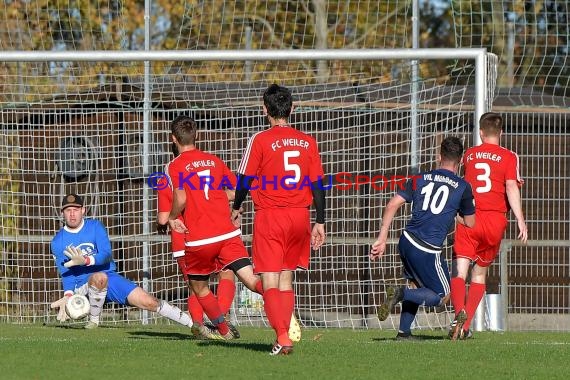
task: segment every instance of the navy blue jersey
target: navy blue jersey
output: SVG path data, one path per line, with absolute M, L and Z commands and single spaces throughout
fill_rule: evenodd
M 467 182 L 450 171 L 445 169 L 437 169 L 422 174 L 407 181 L 405 189 L 397 192 L 408 203 L 412 202 L 412 216 L 405 229 L 414 236 L 435 247 L 441 247 L 454 222 L 454 218 L 459 211 L 463 215 L 473 215 L 475 211 L 471 187 Z

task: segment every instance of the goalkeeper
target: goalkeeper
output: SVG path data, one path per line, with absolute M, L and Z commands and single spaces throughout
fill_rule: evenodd
M 191 318 L 177 307 L 156 298 L 131 281 L 116 272 L 116 265 L 112 258 L 111 244 L 105 228 L 101 222 L 97 220 L 84 218 L 86 211 L 82 198 L 75 194 L 69 194 L 62 200 L 62 213 L 65 225 L 57 233 L 51 243 L 51 250 L 61 277 L 64 296 L 51 304 L 51 308 L 59 308 L 57 319 L 62 322 L 68 319 L 65 310 L 65 304 L 68 298 L 75 293 L 85 295 L 89 298 L 90 306 L 89 321 L 84 328 L 91 329 L 98 327 L 103 306 L 105 302 L 115 302 L 122 305 L 132 306 L 158 313 L 163 316 L 190 328 L 192 324 Z

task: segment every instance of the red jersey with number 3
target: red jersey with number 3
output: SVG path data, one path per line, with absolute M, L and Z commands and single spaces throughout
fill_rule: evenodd
M 311 183 L 323 178 L 323 170 L 316 140 L 312 137 L 289 126 L 275 126 L 251 136 L 244 155 L 237 173 L 255 178 L 251 188 L 251 194 L 256 209 L 287 207 L 309 207 L 312 202 Z
M 195 149 L 182 153 L 169 164 L 169 175 L 174 189 L 184 188 L 186 195 L 186 203 L 184 211 L 184 223 L 190 232 L 186 235 L 186 246 L 196 246 L 209 244 L 240 235 L 240 230 L 231 223 L 230 207 L 225 188 L 235 189 L 236 177 L 222 160 L 215 155 Z
M 464 179 L 472 186 L 476 210 L 507 212 L 509 209 L 505 185 L 507 180 L 517 180 L 520 186 L 522 183 L 519 173 L 519 163 L 518 156 L 514 152 L 495 144 L 482 143 L 481 145 L 469 148 L 465 153 L 463 158 L 464 172 Z

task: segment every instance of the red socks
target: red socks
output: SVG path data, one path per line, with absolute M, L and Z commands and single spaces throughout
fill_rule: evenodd
M 283 304 L 283 316 L 285 325 L 288 331 L 290 325 L 291 317 L 292 313 L 293 315 L 295 298 L 293 290 L 289 290 L 285 291 L 281 291 L 281 293 Z
M 468 293 L 466 302 L 465 309 L 467 313 L 467 319 L 463 326 L 463 330 L 467 331 L 474 316 L 474 314 L 479 304 L 485 293 L 486 289 L 486 284 L 479 283 L 475 283 L 471 282 Z
M 196 296 L 193 292 L 188 299 L 188 311 L 192 319 L 195 323 L 203 324 L 203 317 L 204 311 L 202 307 L 198 301 Z
M 210 292 L 204 297 L 196 297 L 203 308 L 205 313 L 213 324 L 217 327 L 220 334 L 224 335 L 228 333 L 229 329 L 225 321 L 217 300 L 215 296 Z
M 285 316 L 286 312 L 285 301 L 281 291 L 277 288 L 266 289 L 263 295 L 265 312 L 270 324 L 276 332 L 278 343 L 283 346 L 292 346 L 292 343 L 288 336 L 288 329 L 287 327 L 289 323 L 291 315 L 289 313 L 289 320 L 285 325 Z
M 233 280 L 225 279 L 220 279 L 217 289 L 217 298 L 219 306 L 222 312 L 225 316 L 229 311 L 233 302 L 235 294 L 235 288 L 236 290 L 235 284 Z
M 459 277 L 453 277 L 450 282 L 451 288 L 451 303 L 453 307 L 455 312 L 455 316 L 457 316 L 461 310 L 465 309 L 466 289 L 466 285 L 465 280 Z

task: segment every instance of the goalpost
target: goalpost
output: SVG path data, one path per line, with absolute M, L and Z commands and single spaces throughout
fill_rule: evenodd
M 399 259 L 394 244 L 409 215 L 404 211 L 394 220 L 389 251 L 379 263 L 369 263 L 367 252 L 379 229 L 382 208 L 395 189 L 380 189 L 369 181 L 375 176 L 404 176 L 433 166 L 441 138 L 452 133 L 463 138 L 466 146 L 477 143 L 477 119 L 491 107 L 496 77 L 496 57 L 481 49 L 348 49 L 332 50 L 76 51 L 3 51 L 0 59 L 7 68 L 1 72 L 7 90 L 0 103 L 3 170 L 13 185 L 2 201 L 11 207 L 1 213 L 2 220 L 13 220 L 8 228 L 1 228 L 6 267 L 0 276 L 0 321 L 53 321 L 48 304 L 60 295 L 59 281 L 49 251 L 49 241 L 60 226 L 59 204 L 64 193 L 74 191 L 85 195 L 89 216 L 100 218 L 108 228 L 119 270 L 154 294 L 184 307 L 187 292 L 169 253 L 169 238 L 156 235 L 154 228 L 156 195 L 146 179 L 170 160 L 169 123 L 179 112 L 193 115 L 201 126 L 199 147 L 220 156 L 235 171 L 248 138 L 267 126 L 261 112 L 261 93 L 268 83 L 277 82 L 292 88 L 296 107 L 292 120 L 295 126 L 317 137 L 326 173 L 337 181 L 328 193 L 327 242 L 324 248 L 312 255 L 310 271 L 296 273 L 296 312 L 305 326 L 362 327 L 397 327 L 397 313 L 380 325 L 374 312 L 388 285 L 402 281 Z M 260 298 L 238 285 L 232 314 L 238 323 L 265 324 Z M 416 328 L 446 327 L 449 323 L 449 310 L 425 310 L 417 317 Z M 106 308 L 106 321 L 156 321 L 155 316 L 112 306 Z M 303 74 L 316 61 L 328 61 L 331 74 L 326 84 L 316 84 Z M 426 77 L 425 65 L 434 60 L 451 61 L 449 73 L 436 77 Z M 245 242 L 250 243 L 252 207 L 248 200 L 243 228 Z M 409 76 L 411 61 L 420 64 L 420 78 Z

